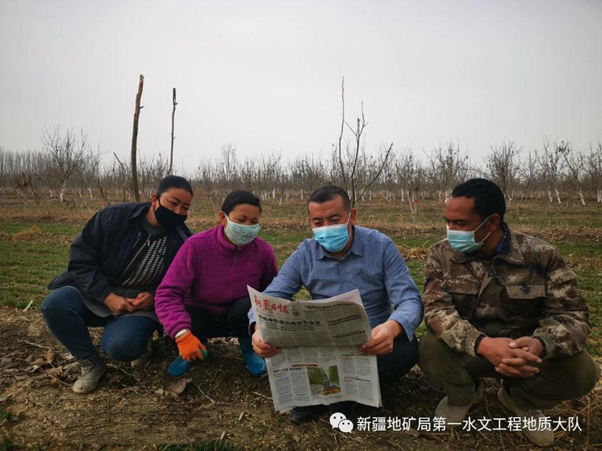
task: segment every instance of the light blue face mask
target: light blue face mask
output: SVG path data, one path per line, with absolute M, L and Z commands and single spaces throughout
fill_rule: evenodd
M 474 231 L 464 231 L 450 230 L 449 226 L 447 226 L 447 238 L 449 243 L 455 251 L 468 253 L 473 252 L 481 247 L 489 236 L 491 232 L 482 240 L 477 243 L 475 239 L 475 232 L 491 217 L 487 217 Z
M 341 224 L 318 227 L 312 229 L 316 241 L 329 252 L 340 252 L 345 246 L 349 239 L 349 234 L 347 227 L 350 219 L 350 215 L 348 220 L 345 224 Z
M 232 243 L 238 246 L 243 246 L 251 242 L 257 236 L 260 229 L 260 224 L 252 225 L 244 225 L 236 223 L 230 220 L 226 214 L 227 224 L 225 229 L 225 233 Z

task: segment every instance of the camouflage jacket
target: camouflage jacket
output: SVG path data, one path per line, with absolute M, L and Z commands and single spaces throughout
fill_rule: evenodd
M 558 252 L 552 245 L 533 237 L 513 232 L 508 228 L 505 242 L 501 250 L 490 261 L 481 259 L 474 255 L 454 251 L 446 240 L 440 241 L 430 249 L 425 269 L 425 287 L 423 298 L 425 309 L 425 323 L 435 336 L 457 351 L 475 355 L 475 343 L 480 336 L 517 338 L 521 336 L 532 336 L 541 339 L 545 345 L 545 358 L 549 358 L 572 355 L 584 349 L 587 337 L 591 329 L 588 322 L 588 309 L 577 287 L 575 273 L 567 266 Z

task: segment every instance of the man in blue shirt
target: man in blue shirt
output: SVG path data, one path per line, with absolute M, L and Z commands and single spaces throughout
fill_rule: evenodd
M 315 238 L 305 240 L 287 260 L 264 294 L 291 300 L 304 285 L 313 299 L 323 299 L 358 289 L 372 328 L 372 339 L 361 346 L 360 350 L 368 355 L 376 355 L 381 382 L 391 381 L 406 374 L 418 361 L 418 346 L 414 331 L 423 319 L 423 306 L 418 289 L 412 279 L 401 255 L 392 240 L 380 232 L 355 225 L 357 212 L 352 207 L 347 193 L 339 187 L 327 186 L 317 190 L 310 196 L 308 204 L 309 221 Z M 323 406 L 294 407 L 289 418 L 295 422 L 311 421 L 318 417 Z M 255 352 L 265 358 L 277 354 L 280 350 L 262 341 L 258 333 L 254 333 L 252 342 Z M 249 313 L 251 330 L 256 330 L 252 309 Z M 340 405 L 335 405 L 338 412 L 342 410 Z

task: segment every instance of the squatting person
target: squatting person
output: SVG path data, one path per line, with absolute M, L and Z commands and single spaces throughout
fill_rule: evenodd
M 149 202 L 115 204 L 102 209 L 92 217 L 70 247 L 68 269 L 56 277 L 47 288 L 53 290 L 43 302 L 42 312 L 50 330 L 78 361 L 82 368 L 82 376 L 73 384 L 73 392 L 83 394 L 93 391 L 106 371 L 105 361 L 93 344 L 88 331 L 88 327 L 104 327 L 101 346 L 106 355 L 118 361 L 131 362 L 134 367 L 143 365 L 151 357 L 153 332 L 161 328 L 154 310 L 154 293 L 178 250 L 192 232 L 184 225 L 194 192 L 188 181 L 179 176 L 168 176 L 162 180 Z
M 422 321 L 423 307 L 419 292 L 398 249 L 390 238 L 376 230 L 356 226 L 356 213 L 345 190 L 328 185 L 313 192 L 308 201 L 309 222 L 315 237 L 304 241 L 286 261 L 278 275 L 264 293 L 276 297 L 291 299 L 304 285 L 313 299 L 324 299 L 358 289 L 372 329 L 372 339 L 361 346 L 361 351 L 368 355 L 376 355 L 381 383 L 387 383 L 404 376 L 418 361 L 418 343 L 413 331 Z M 291 410 L 290 420 L 294 422 L 305 422 L 315 420 L 320 414 L 325 406 L 299 406 Z M 256 352 L 263 357 L 274 356 L 280 349 L 263 342 L 256 330 L 253 336 L 253 345 Z M 331 410 L 353 416 L 354 403 L 337 403 L 330 406 Z M 254 330 L 256 326 L 252 309 L 249 313 L 250 327 Z
M 251 306 L 247 285 L 257 290 L 264 290 L 272 281 L 278 270 L 275 254 L 271 246 L 257 236 L 260 228 L 259 222 L 262 209 L 259 198 L 249 191 L 237 190 L 227 196 L 219 213 L 219 224 L 211 229 L 197 234 L 187 240 L 178 253 L 157 291 L 156 298 L 156 310 L 168 336 L 176 341 L 180 354 L 168 369 L 169 374 L 177 377 L 187 372 L 196 360 L 203 360 L 207 355 L 206 343 L 209 338 L 233 336 L 238 338 L 240 349 L 248 371 L 253 375 L 260 375 L 266 372 L 265 361 L 253 351 L 248 330 L 247 313 Z
M 499 377 L 504 381 L 497 395 L 501 403 L 516 417 L 537 422 L 542 415 L 541 409 L 551 408 L 562 401 L 582 397 L 591 391 L 599 379 L 599 367 L 585 350 L 586 340 L 590 330 L 587 307 L 577 287 L 576 276 L 553 246 L 539 239 L 513 231 L 504 220 L 506 208 L 504 196 L 498 185 L 484 179 L 472 179 L 455 187 L 446 206 L 444 216 L 448 227 L 447 238 L 430 248 L 425 270 L 425 290 L 423 294 L 427 332 L 420 342 L 420 367 L 428 378 L 442 384 L 446 395 L 436 408 L 435 416 L 445 418 L 448 424 L 461 424 L 472 405 L 480 401 L 483 395 L 478 380 L 483 377 Z M 535 444 L 543 446 L 551 444 L 554 438 L 553 431 L 523 428 L 524 435 Z

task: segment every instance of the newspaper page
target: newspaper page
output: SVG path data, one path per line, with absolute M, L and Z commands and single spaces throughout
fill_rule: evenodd
M 360 346 L 371 339 L 371 328 L 358 289 L 325 300 L 291 301 L 266 295 L 248 287 L 257 326 L 263 342 L 282 348 L 280 353 L 266 360 L 269 379 L 275 410 L 285 412 L 293 407 L 323 404 L 327 405 L 344 401 L 353 401 L 375 407 L 381 406 L 381 399 L 376 356 L 363 355 L 359 351 Z

